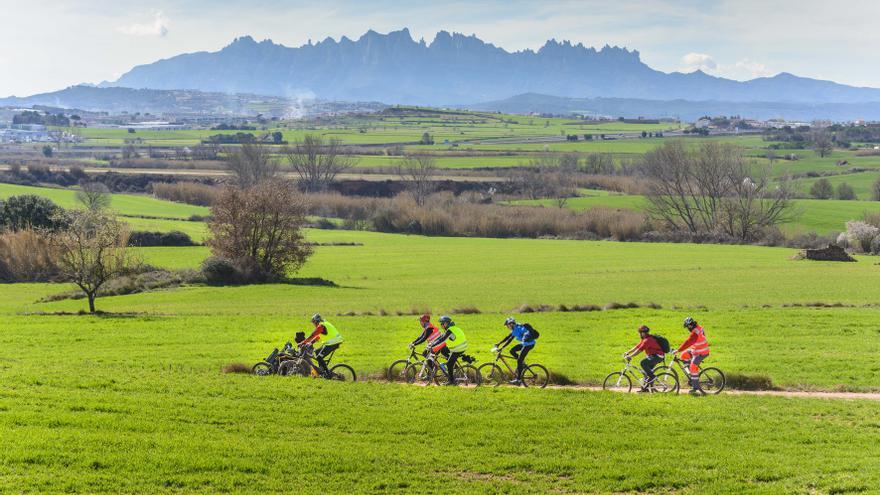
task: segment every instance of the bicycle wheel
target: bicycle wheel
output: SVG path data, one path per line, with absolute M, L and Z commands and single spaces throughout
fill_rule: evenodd
M 698 376 L 699 384 L 700 389 L 707 394 L 718 394 L 724 389 L 726 382 L 726 378 L 719 368 L 709 367 L 701 370 Z
M 664 371 L 663 373 L 655 374 L 655 378 L 650 386 L 653 393 L 672 393 L 670 394 L 678 393 L 679 387 L 678 379 L 672 374 Z
M 391 364 L 387 371 L 386 377 L 389 382 L 405 382 L 405 376 L 404 374 L 407 367 L 411 363 L 407 360 L 397 360 Z
M 677 379 L 675 380 L 680 380 L 678 371 L 673 367 L 665 365 L 660 365 L 653 369 L 655 375 L 662 373 L 669 373 L 673 375 Z
M 530 364 L 532 365 L 527 365 L 525 370 L 523 370 L 522 382 L 527 387 L 533 387 L 544 388 L 549 384 L 550 376 L 549 372 L 543 365 L 537 364 Z
M 260 362 L 255 364 L 252 368 L 252 374 L 259 376 L 265 376 L 273 374 L 272 368 L 270 364 L 266 362 Z
M 630 392 L 632 388 L 632 381 L 628 376 L 620 372 L 613 372 L 606 377 L 603 383 L 603 390 L 615 391 L 618 392 Z
M 486 385 L 496 387 L 503 384 L 507 379 L 506 375 L 499 365 L 492 363 L 485 363 L 478 368 L 481 378 L 482 383 L 485 383 Z
M 472 365 L 468 364 L 461 367 L 461 372 L 463 375 L 464 381 L 464 385 L 469 386 L 480 386 L 482 382 L 482 378 L 480 373 L 478 369 Z
M 337 364 L 330 369 L 330 374 L 329 378 L 333 380 L 352 382 L 356 382 L 356 376 L 355 372 L 353 368 L 345 364 Z
M 278 374 L 282 376 L 306 376 L 310 373 L 305 365 L 299 359 L 293 359 L 281 363 L 278 370 Z

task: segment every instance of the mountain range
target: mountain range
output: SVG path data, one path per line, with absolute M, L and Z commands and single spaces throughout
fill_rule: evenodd
M 331 38 L 293 48 L 267 40 L 258 42 L 249 36 L 240 37 L 219 51 L 189 53 L 135 67 L 115 81 L 101 84 L 105 86 L 177 90 L 186 89 L 228 93 L 246 93 L 290 97 L 305 95 L 328 99 L 426 105 L 458 105 L 492 101 L 529 93 L 575 98 L 630 98 L 660 101 L 671 100 L 745 102 L 777 102 L 809 104 L 880 102 L 880 89 L 855 87 L 783 73 L 742 82 L 713 76 L 699 71 L 688 73 L 658 71 L 641 62 L 639 51 L 607 46 L 597 50 L 578 43 L 547 41 L 540 49 L 509 52 L 474 36 L 440 31 L 430 43 L 412 38 L 408 28 L 383 34 L 370 30 L 356 40 L 343 37 L 337 41 Z

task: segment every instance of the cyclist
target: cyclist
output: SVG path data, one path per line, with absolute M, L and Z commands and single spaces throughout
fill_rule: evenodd
M 675 352 L 680 353 L 681 358 L 688 367 L 690 378 L 691 394 L 696 394 L 700 393 L 699 382 L 700 363 L 708 357 L 709 353 L 709 345 L 705 335 L 704 329 L 691 317 L 687 317 L 684 321 L 683 325 L 690 333 L 688 337 Z
M 343 339 L 340 333 L 333 324 L 323 319 L 320 314 L 315 314 L 311 319 L 315 329 L 310 336 L 298 344 L 301 349 L 311 345 L 314 347 L 314 355 L 318 363 L 322 375 L 327 376 L 329 372 L 325 358 L 340 347 Z
M 457 361 L 464 353 L 468 345 L 467 339 L 463 331 L 454 323 L 450 317 L 444 315 L 438 320 L 443 331 L 440 336 L 429 344 L 432 348 L 437 349 L 440 344 L 445 344 L 446 348 L 443 354 L 447 356 L 446 369 L 448 380 L 447 385 L 457 385 L 454 379 L 454 375 L 455 365 Z
M 628 360 L 644 351 L 646 356 L 640 363 L 645 375 L 645 384 L 639 392 L 648 392 L 653 386 L 653 381 L 655 377 L 654 368 L 665 359 L 665 355 L 663 349 L 658 340 L 651 335 L 649 327 L 641 325 L 638 330 L 640 341 L 637 345 L 624 354 L 624 358 Z
M 434 354 L 440 354 L 448 359 L 449 352 L 445 342 L 432 347 L 432 342 L 440 337 L 440 331 L 430 320 L 430 315 L 426 313 L 422 315 L 419 319 L 420 324 L 422 328 L 422 333 L 419 337 L 409 344 L 409 348 L 412 349 L 418 345 L 427 342 L 426 347 L 422 354 L 424 357 L 428 357 L 429 350 Z M 441 368 L 445 369 L 445 365 L 441 365 Z
M 525 359 L 527 355 L 534 347 L 536 343 L 535 336 L 531 330 L 531 326 L 527 324 L 518 324 L 514 317 L 509 317 L 503 322 L 510 332 L 509 334 L 493 347 L 492 352 L 499 352 L 515 338 L 519 343 L 510 349 L 510 354 L 517 360 L 516 377 L 509 383 L 518 386 L 522 385 L 522 379 L 525 367 Z

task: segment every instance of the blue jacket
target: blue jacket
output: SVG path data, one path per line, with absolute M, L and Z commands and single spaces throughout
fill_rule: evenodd
M 527 328 L 524 325 L 518 324 L 514 326 L 510 334 L 525 347 L 531 346 L 535 345 L 536 341 Z

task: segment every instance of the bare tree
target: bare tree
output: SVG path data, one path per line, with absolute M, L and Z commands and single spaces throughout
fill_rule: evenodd
M 90 210 L 100 210 L 108 208 L 111 202 L 111 197 L 110 192 L 105 184 L 98 182 L 82 182 L 79 189 L 76 193 L 76 199 L 86 208 Z
M 406 182 L 408 189 L 419 206 L 424 205 L 426 199 L 435 189 L 435 185 L 433 179 L 436 172 L 436 161 L 433 157 L 420 155 L 422 156 L 407 156 L 402 162 L 398 168 L 398 174 L 402 180 Z
M 241 188 L 248 188 L 272 179 L 278 175 L 278 165 L 271 155 L 271 150 L 259 143 L 243 143 L 239 149 L 229 154 L 226 164 L 227 168 L 233 175 L 237 185 Z
M 326 141 L 319 135 L 306 134 L 302 140 L 282 149 L 282 153 L 285 157 L 293 170 L 298 174 L 300 179 L 299 184 L 302 189 L 309 192 L 316 192 L 325 190 L 333 181 L 337 175 L 356 165 L 356 158 L 343 153 L 342 142 L 334 138 Z
M 823 129 L 812 133 L 813 150 L 821 157 L 828 156 L 833 150 L 833 143 L 831 137 L 827 131 Z
M 299 269 L 313 252 L 301 230 L 305 222 L 306 206 L 302 198 L 289 183 L 278 180 L 270 180 L 246 189 L 228 187 L 219 196 L 211 209 L 212 219 L 209 225 L 211 236 L 206 242 L 214 255 L 231 260 L 246 278 L 263 280 L 282 279 Z
M 83 211 L 70 211 L 65 214 L 66 229 L 51 235 L 51 241 L 57 252 L 57 265 L 62 278 L 77 285 L 87 297 L 90 312 L 95 313 L 95 301 L 102 286 L 111 279 L 129 271 L 140 262 L 127 250 L 128 234 L 126 225 L 100 210 L 85 210 Z
M 646 154 L 644 170 L 650 181 L 648 196 L 650 204 L 649 211 L 655 219 L 661 220 L 670 228 L 686 230 L 691 233 L 718 232 L 746 241 L 753 241 L 767 228 L 783 223 L 791 218 L 791 193 L 785 181 L 773 183 L 768 171 L 746 162 L 741 149 L 734 146 L 708 142 L 695 151 L 686 149 L 680 141 L 672 141 Z

